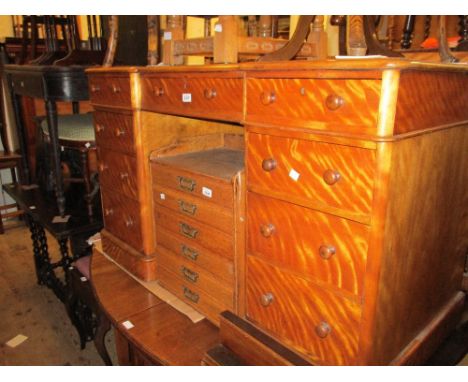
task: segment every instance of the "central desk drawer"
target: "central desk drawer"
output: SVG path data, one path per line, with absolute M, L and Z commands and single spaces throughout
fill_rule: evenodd
M 102 187 L 101 190 L 104 222 L 105 228 L 121 240 L 127 243 L 139 251 L 143 253 L 143 248 L 140 215 L 140 204 L 124 195 Z
M 99 170 L 100 182 L 103 187 L 108 190 L 114 190 L 122 193 L 133 199 L 138 200 L 137 169 L 136 160 L 134 157 L 110 150 L 103 149 L 99 149 L 98 153 L 99 157 Z
M 157 205 L 155 211 L 157 231 L 160 227 L 174 233 L 177 238 L 186 240 L 189 245 L 193 244 L 204 247 L 213 252 L 226 257 L 232 257 L 234 249 L 233 240 L 232 236 L 188 217 L 175 213 L 168 209 Z
M 287 201 L 291 200 L 317 209 L 328 208 L 335 212 L 340 211 L 350 218 L 363 221 L 371 211 L 375 166 L 375 150 L 333 144 L 249 133 L 248 138 L 247 163 L 247 184 L 249 189 L 266 195 L 271 195 Z
M 128 76 L 90 75 L 89 78 L 89 86 L 91 103 L 97 105 L 114 106 L 131 108 L 131 103 L 130 80 Z
M 247 271 L 247 317 L 258 325 L 297 350 L 308 355 L 314 362 L 330 365 L 351 365 L 355 362 L 358 346 L 358 333 L 361 311 L 358 304 L 329 292 L 301 278 L 272 266 L 252 256 L 248 256 Z
M 130 154 L 134 154 L 135 150 L 133 120 L 132 114 L 114 113 L 112 112 L 96 111 L 94 113 L 94 119 L 96 142 L 97 146 L 119 151 Z

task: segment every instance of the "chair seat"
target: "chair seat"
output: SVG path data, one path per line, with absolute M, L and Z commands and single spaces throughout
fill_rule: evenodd
M 64 140 L 78 142 L 95 142 L 95 135 L 93 123 L 93 118 L 91 113 L 87 113 L 84 114 L 58 115 L 58 132 L 59 140 Z M 44 118 L 40 123 L 40 127 L 44 135 L 49 135 L 47 119 Z

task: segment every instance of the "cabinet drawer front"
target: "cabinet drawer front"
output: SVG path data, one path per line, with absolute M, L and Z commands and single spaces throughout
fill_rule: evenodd
M 217 118 L 225 120 L 240 121 L 243 115 L 242 104 L 243 84 L 241 78 L 175 78 L 149 77 L 142 75 L 142 109 L 152 111 L 192 116 L 201 116 L 205 118 Z
M 349 292 L 360 295 L 362 291 L 367 255 L 369 230 L 368 226 L 292 204 L 252 193 L 248 193 L 248 251 L 282 267 L 311 278 L 325 282 Z
M 204 201 L 199 198 L 177 191 L 166 188 L 159 187 L 159 185 L 155 185 L 153 188 L 153 198 L 154 202 L 179 213 L 193 218 L 206 224 L 211 225 L 224 232 L 231 235 L 233 234 L 233 211 L 219 206 L 213 203 Z
M 353 365 L 356 356 L 358 345 L 358 334 L 360 315 L 360 307 L 355 303 L 319 288 L 313 284 L 270 265 L 252 256 L 248 256 L 247 273 L 247 316 L 260 327 L 266 330 L 284 342 L 310 357 L 314 362 L 331 365 Z
M 103 187 L 101 189 L 104 222 L 105 228 L 121 240 L 127 243 L 139 251 L 143 252 L 143 250 L 140 215 L 140 204 L 124 195 L 118 193 L 111 189 L 109 190 Z
M 101 75 L 99 76 L 90 76 L 89 81 L 90 99 L 92 104 L 97 105 L 124 107 L 131 108 L 131 101 L 130 80 L 128 76 L 105 76 Z
M 98 166 L 101 185 L 110 190 L 114 190 L 123 194 L 133 199 L 138 200 L 137 171 L 136 159 L 132 156 L 126 155 L 106 149 L 99 149 L 99 164 Z
M 249 133 L 248 138 L 247 165 L 247 184 L 249 189 L 265 194 L 270 194 L 285 200 L 291 200 L 311 207 L 320 209 L 326 207 L 337 213 L 344 213 L 347 217 L 364 220 L 371 210 L 372 194 L 374 180 L 375 154 L 373 150 L 311 141 L 285 138 Z
M 234 299 L 233 284 L 228 284 L 217 278 L 205 269 L 195 264 L 176 254 L 166 250 L 160 247 L 157 254 L 158 258 L 158 265 L 162 266 L 169 271 L 178 276 L 178 278 L 188 286 L 194 286 L 207 294 L 220 305 L 228 306 L 232 306 Z
M 234 306 L 225 306 L 221 305 L 211 298 L 211 297 L 195 286 L 185 282 L 172 272 L 161 266 L 159 266 L 157 271 L 159 283 L 165 288 L 186 303 L 192 306 L 197 310 L 204 315 L 211 321 L 219 325 L 219 315 L 222 311 L 227 310 L 234 311 Z
M 98 147 L 102 147 L 130 154 L 135 152 L 134 134 L 133 125 L 133 118 L 131 114 L 116 113 L 100 111 L 94 111 L 94 119 L 96 142 Z
M 269 123 L 277 125 L 297 126 L 314 129 L 366 133 L 375 133 L 377 121 L 381 84 L 380 80 L 302 79 L 266 79 L 248 78 L 247 83 L 247 105 L 246 122 Z
M 191 195 L 218 205 L 231 209 L 233 208 L 233 189 L 230 183 L 221 181 L 217 179 L 186 171 L 159 163 L 155 162 L 151 164 L 153 184 L 167 188 L 175 189 L 184 193 L 184 194 Z
M 189 245 L 195 244 L 203 247 L 215 253 L 225 257 L 233 257 L 233 237 L 223 232 L 208 226 L 200 222 L 182 215 L 160 206 L 156 204 L 155 211 L 155 219 L 157 231 L 161 228 L 172 232 L 177 238 L 186 240 Z
M 211 252 L 205 248 L 190 242 L 188 239 L 178 237 L 174 234 L 167 231 L 159 226 L 157 233 L 157 241 L 158 247 L 162 246 L 174 253 L 178 254 L 191 263 L 196 264 L 208 270 L 219 277 L 229 282 L 234 282 L 234 267 L 233 260 L 215 253 Z

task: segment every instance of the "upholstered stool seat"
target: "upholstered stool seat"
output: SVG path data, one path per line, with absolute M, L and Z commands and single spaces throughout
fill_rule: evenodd
M 92 114 L 89 113 L 85 114 L 58 115 L 58 136 L 59 140 L 75 142 L 87 142 L 94 145 L 95 137 Z M 40 127 L 44 135 L 48 136 L 49 135 L 47 119 L 43 118 L 40 123 Z

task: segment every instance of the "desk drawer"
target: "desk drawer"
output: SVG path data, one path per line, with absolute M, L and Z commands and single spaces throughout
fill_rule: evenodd
M 226 78 L 196 77 L 192 78 L 180 77 L 176 78 L 150 77 L 142 75 L 142 109 L 152 111 L 210 118 L 234 121 L 241 121 L 243 114 L 242 102 L 243 86 L 242 78 Z
M 232 236 L 204 224 L 200 222 L 172 211 L 164 207 L 157 205 L 155 208 L 155 218 L 157 229 L 162 228 L 172 232 L 177 238 L 185 240 L 189 246 L 193 244 L 209 249 L 208 250 L 225 257 L 232 258 L 234 249 L 233 240 Z
M 127 243 L 139 251 L 143 253 L 143 248 L 140 215 L 140 204 L 132 199 L 111 189 L 109 190 L 102 187 L 101 190 L 103 210 L 104 224 L 105 228 L 121 240 Z
M 182 192 L 173 190 L 155 185 L 153 188 L 153 198 L 154 202 L 179 213 L 193 218 L 199 221 L 215 227 L 220 230 L 228 234 L 232 235 L 234 231 L 233 211 L 219 206 L 213 203 L 208 202 L 201 199 Z
M 135 200 L 139 200 L 137 177 L 137 166 L 135 157 L 119 153 L 114 151 L 100 148 L 99 151 L 99 164 L 98 166 L 101 185 L 108 190 L 114 190 L 123 194 Z
M 183 170 L 179 168 L 165 165 L 157 162 L 152 162 L 151 167 L 153 184 L 164 187 L 180 191 L 187 195 L 191 195 L 218 205 L 231 209 L 233 208 L 233 188 L 230 182 L 226 181 L 220 181 L 219 179 Z
M 97 105 L 123 107 L 129 108 L 132 106 L 131 101 L 130 80 L 128 76 L 104 75 L 91 75 L 89 78 L 90 99 L 92 104 Z
M 285 126 L 295 126 L 323 130 L 331 130 L 347 132 L 375 133 L 379 105 L 381 84 L 381 80 L 325 79 L 280 79 L 248 78 L 247 83 L 247 101 L 246 122 L 269 123 Z
M 272 266 L 252 256 L 248 256 L 247 273 L 247 317 L 261 327 L 300 352 L 308 355 L 314 362 L 331 365 L 352 365 L 355 361 L 358 345 L 358 333 L 361 310 L 358 304 L 329 292 L 310 283 L 301 278 Z
M 220 305 L 232 307 L 234 299 L 233 283 L 229 284 L 218 278 L 206 269 L 186 260 L 182 257 L 176 254 L 159 247 L 157 255 L 158 257 L 158 265 L 163 267 L 178 277 L 183 282 L 189 286 L 196 287 L 208 295 Z
M 247 163 L 247 184 L 249 189 L 263 194 L 275 196 L 284 200 L 290 200 L 319 209 L 328 207 L 328 210 L 339 210 L 350 218 L 364 220 L 371 210 L 375 165 L 375 150 L 351 147 L 347 146 L 249 133 L 248 138 Z
M 20 73 L 11 74 L 11 83 L 15 93 L 20 95 L 24 95 L 32 97 L 40 98 L 42 99 L 44 95 L 43 86 L 43 80 L 42 73 L 39 72 L 35 75 L 27 75 Z
M 94 119 L 96 142 L 97 146 L 107 148 L 112 150 L 119 151 L 130 154 L 134 154 L 135 152 L 133 118 L 132 114 L 114 113 L 112 112 L 96 111 L 94 113 Z
M 366 225 L 354 222 L 293 204 L 249 192 L 248 197 L 248 252 L 253 253 L 262 258 L 279 266 L 310 278 L 318 280 L 357 295 L 362 294 L 363 282 L 367 256 L 369 229 Z

